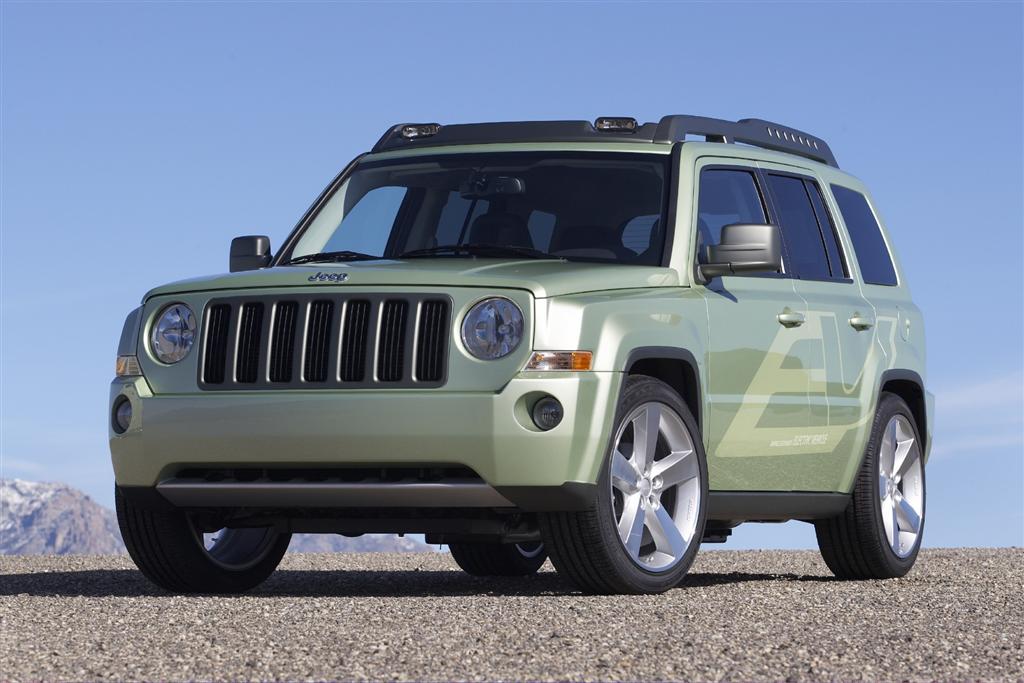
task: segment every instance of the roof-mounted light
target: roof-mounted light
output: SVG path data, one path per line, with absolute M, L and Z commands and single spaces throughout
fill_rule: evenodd
M 597 131 L 606 132 L 627 132 L 632 133 L 636 131 L 638 125 L 636 119 L 628 117 L 598 117 L 594 123 L 594 127 Z
M 406 139 L 413 139 L 433 136 L 437 134 L 441 128 L 440 124 L 433 123 L 427 124 L 410 124 L 402 126 L 400 132 L 401 136 Z

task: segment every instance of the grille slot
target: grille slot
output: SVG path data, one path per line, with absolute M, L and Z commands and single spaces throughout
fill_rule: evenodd
M 332 289 L 283 295 L 232 296 L 210 299 L 205 309 L 199 350 L 198 386 L 203 390 L 242 390 L 384 388 L 438 388 L 446 382 L 451 331 L 452 301 L 441 294 L 340 293 Z
M 444 360 L 447 356 L 448 324 L 448 309 L 447 302 L 440 300 L 427 300 L 421 305 L 417 337 L 416 376 L 417 380 L 427 382 L 435 382 L 443 379 Z
M 382 307 L 379 339 L 377 375 L 380 382 L 397 382 L 403 378 L 404 365 L 405 337 L 406 320 L 408 309 L 408 303 L 403 300 L 386 300 Z
M 328 375 L 328 369 L 331 323 L 333 317 L 334 303 L 328 300 L 316 300 L 310 304 L 305 345 L 305 352 L 304 379 L 308 382 L 325 382 Z
M 298 304 L 293 301 L 287 301 L 276 304 L 273 326 L 271 334 L 269 376 L 270 382 L 291 382 L 293 373 L 293 362 Z
M 370 302 L 366 300 L 354 300 L 347 303 L 345 324 L 342 336 L 339 378 L 345 382 L 362 382 L 365 376 L 367 340 L 370 316 Z
M 226 360 L 228 344 L 229 323 L 231 307 L 225 304 L 210 306 L 208 313 L 209 321 L 206 336 L 203 369 L 203 381 L 209 384 L 223 384 L 225 377 Z
M 238 337 L 238 350 L 236 356 L 236 381 L 240 383 L 254 383 L 258 380 L 262 326 L 264 311 L 264 304 L 260 302 L 252 302 L 242 305 Z

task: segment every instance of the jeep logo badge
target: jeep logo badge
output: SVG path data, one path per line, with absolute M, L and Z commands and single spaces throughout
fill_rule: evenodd
M 308 282 L 322 282 L 341 283 L 346 282 L 349 276 L 348 273 L 330 273 L 318 272 L 308 278 Z

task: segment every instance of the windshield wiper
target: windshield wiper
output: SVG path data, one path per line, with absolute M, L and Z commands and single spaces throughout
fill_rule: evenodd
M 543 251 L 526 247 L 483 244 L 454 244 L 452 245 L 444 245 L 408 251 L 398 255 L 398 259 L 415 258 L 421 258 L 447 254 L 490 257 L 512 257 L 562 260 L 561 258 Z
M 321 252 L 305 255 L 290 259 L 286 263 L 287 265 L 309 263 L 341 262 L 350 261 L 378 260 L 384 257 L 353 251 L 344 250 L 338 251 Z

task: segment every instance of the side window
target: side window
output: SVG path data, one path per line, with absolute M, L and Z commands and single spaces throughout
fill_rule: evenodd
M 786 249 L 787 271 L 798 277 L 808 279 L 830 279 L 831 274 L 822 236 L 811 201 L 802 178 L 769 174 L 767 178 L 776 209 Z
M 879 226 L 865 197 L 858 192 L 838 185 L 831 185 L 832 192 L 835 197 L 851 240 L 863 278 L 866 283 L 893 286 L 897 285 L 896 272 Z
M 845 264 L 842 258 L 834 226 L 822 198 L 820 189 L 816 183 L 806 180 L 805 185 L 811 200 L 819 225 L 825 245 L 832 277 L 835 279 L 848 278 L 849 274 Z
M 649 249 L 659 219 L 659 215 L 648 215 L 646 216 L 638 216 L 627 222 L 623 229 L 621 240 L 623 246 L 636 254 L 641 254 Z
M 764 224 L 766 220 L 763 204 L 752 172 L 743 170 L 723 169 L 707 169 L 701 172 L 698 200 L 698 258 L 703 263 L 706 258 L 706 246 L 719 244 L 722 227 L 735 223 L 751 223 Z
M 348 250 L 357 251 L 373 255 L 383 255 L 388 239 L 407 192 L 407 188 L 395 186 L 382 186 L 369 191 L 346 213 L 339 227 L 324 246 L 321 251 Z
M 531 239 L 535 248 L 545 251 L 549 250 L 556 220 L 555 215 L 537 210 L 533 210 L 530 214 L 528 221 L 528 229 Z

